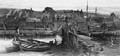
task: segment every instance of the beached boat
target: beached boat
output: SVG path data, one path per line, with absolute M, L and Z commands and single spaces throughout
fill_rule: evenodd
M 29 51 L 45 51 L 50 49 L 51 45 L 48 43 L 44 42 L 31 39 L 22 40 L 17 38 L 15 38 L 12 43 L 13 43 L 14 46 L 18 48 L 20 48 L 20 50 Z
M 26 51 L 45 51 L 50 49 L 50 45 L 43 42 L 39 43 L 35 43 L 31 44 L 26 42 L 27 43 L 21 43 L 20 48 L 21 50 Z

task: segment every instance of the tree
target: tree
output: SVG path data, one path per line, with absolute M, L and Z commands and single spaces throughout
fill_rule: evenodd
M 116 17 L 115 13 L 112 13 L 111 12 L 110 17 Z
M 54 12 L 53 8 L 51 7 L 47 7 L 43 10 L 43 14 L 45 12 Z
M 118 17 L 114 14 L 116 13 L 111 13 L 110 16 L 110 20 L 113 21 L 115 19 L 113 18 L 117 18 Z

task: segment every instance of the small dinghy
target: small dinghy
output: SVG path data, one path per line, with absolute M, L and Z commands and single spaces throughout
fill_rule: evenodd
M 13 43 L 14 46 L 20 48 L 20 50 L 27 51 L 46 51 L 50 49 L 51 45 L 48 43 L 44 42 L 31 39 L 24 40 L 18 39 L 14 39 L 12 43 Z

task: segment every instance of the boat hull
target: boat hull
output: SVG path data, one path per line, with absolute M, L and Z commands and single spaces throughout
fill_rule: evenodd
M 29 40 L 23 41 L 19 40 L 21 41 L 14 41 L 12 42 L 14 46 L 20 49 L 20 50 L 27 51 L 45 51 L 50 49 L 51 45 L 48 43 L 40 41 L 34 40 Z
M 50 50 L 50 47 L 38 48 L 29 48 L 21 46 L 20 45 L 20 49 L 24 51 L 39 51 L 40 52 Z

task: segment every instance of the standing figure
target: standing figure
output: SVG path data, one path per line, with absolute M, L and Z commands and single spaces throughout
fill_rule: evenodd
M 17 26 L 15 30 L 17 34 L 20 34 L 19 26 L 18 28 Z

